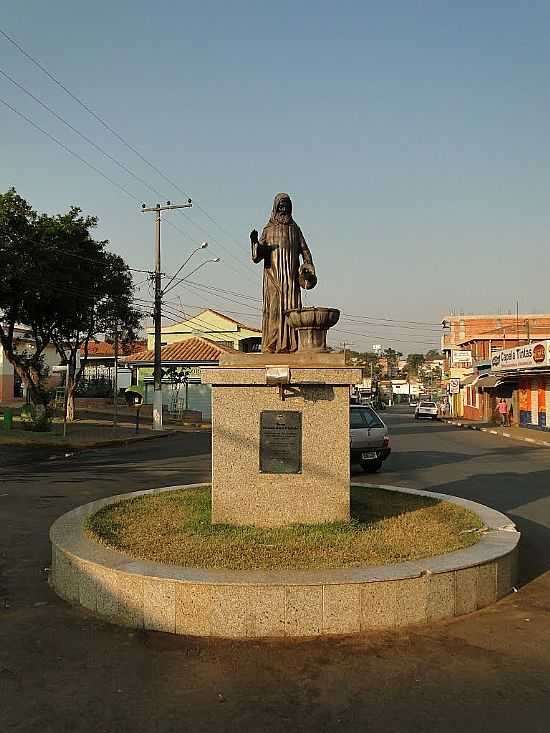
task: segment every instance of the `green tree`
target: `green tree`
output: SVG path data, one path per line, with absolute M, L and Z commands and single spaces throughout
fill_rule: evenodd
M 43 261 L 41 244 L 35 241 L 37 214 L 31 206 L 11 188 L 4 194 L 0 194 L 0 342 L 5 356 L 25 385 L 33 404 L 46 407 L 48 400 L 48 391 L 45 385 L 47 370 L 44 365 L 44 352 L 51 342 L 54 315 L 48 305 L 50 294 L 47 284 L 43 278 Z M 33 341 L 32 345 L 17 336 L 17 324 L 26 324 Z
M 48 393 L 44 386 L 43 352 L 50 343 L 54 345 L 63 363 L 67 364 L 68 420 L 74 418 L 74 393 L 86 362 L 89 342 L 114 327 L 131 338 L 139 326 L 140 314 L 133 304 L 133 288 L 131 274 L 122 258 L 105 250 L 108 242 L 94 240 L 90 233 L 97 225 L 97 218 L 81 215 L 80 209 L 73 207 L 67 213 L 53 216 L 39 215 L 12 189 L 0 198 L 0 305 L 2 320 L 0 339 L 6 355 L 27 387 L 33 402 L 47 405 Z M 13 336 L 15 323 L 26 323 L 33 336 L 36 346 L 31 353 L 22 352 Z M 79 368 L 77 356 L 82 349 L 83 355 Z
M 350 350 L 346 350 L 346 365 L 351 366 L 361 367 L 363 372 L 363 376 L 368 377 L 376 377 L 380 376 L 381 370 L 379 363 L 379 359 L 378 355 L 372 352 L 361 352 L 349 349 Z
M 436 349 L 431 349 L 429 350 L 428 350 L 425 356 L 425 360 L 428 361 L 435 359 L 442 359 L 443 355 Z
M 401 352 L 395 350 L 388 346 L 381 354 L 387 359 L 388 369 L 388 376 L 390 379 L 395 376 L 398 370 L 398 361 L 402 354 Z
M 133 305 L 133 285 L 130 271 L 122 258 L 106 250 L 109 241 L 97 241 L 90 234 L 97 225 L 97 217 L 82 216 L 79 208 L 73 207 L 67 213 L 51 217 L 43 214 L 37 222 L 38 235 L 48 252 L 47 278 L 60 296 L 55 299 L 55 318 L 51 332 L 51 338 L 61 359 L 67 366 L 67 420 L 74 420 L 74 394 L 87 360 L 89 343 L 103 333 L 117 329 L 123 333 L 126 339 L 133 339 L 140 323 L 140 313 Z M 83 356 L 78 364 L 78 356 L 81 352 Z
M 423 354 L 416 353 L 412 353 L 407 356 L 407 363 L 406 367 L 408 376 L 417 376 L 419 371 L 420 366 L 425 363 L 425 358 Z
M 379 356 L 373 352 L 365 352 L 364 357 L 364 376 L 369 377 L 373 377 L 378 378 L 380 375 L 382 370 L 379 364 Z

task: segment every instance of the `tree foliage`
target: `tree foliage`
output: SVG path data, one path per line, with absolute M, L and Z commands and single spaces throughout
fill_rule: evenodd
M 90 341 L 115 327 L 132 339 L 139 325 L 140 315 L 133 304 L 133 285 L 130 271 L 123 259 L 107 250 L 108 241 L 95 240 L 91 233 L 97 225 L 97 217 L 83 215 L 79 208 L 73 207 L 66 213 L 52 216 L 45 214 L 38 215 L 27 202 L 11 189 L 0 198 L 0 341 L 9 360 L 28 388 L 33 403 L 47 404 L 47 393 L 44 383 L 45 372 L 43 364 L 44 350 L 53 343 L 62 362 L 68 365 L 69 420 L 74 412 L 74 391 L 84 369 Z M 16 323 L 24 323 L 31 332 L 35 346 L 31 353 L 13 336 Z M 78 367 L 78 355 L 81 350 L 84 356 Z
M 436 349 L 429 349 L 425 355 L 426 362 L 435 359 L 442 359 L 443 355 Z
M 44 351 L 51 342 L 53 323 L 53 313 L 45 304 L 50 295 L 43 285 L 41 247 L 35 239 L 37 215 L 30 205 L 12 189 L 0 195 L 0 343 L 6 356 L 27 387 L 33 404 L 47 404 L 48 395 L 44 382 L 47 372 L 44 362 Z M 29 339 L 23 339 L 15 327 L 24 323 L 28 328 Z
M 406 364 L 406 368 L 408 376 L 417 376 L 419 372 L 419 368 L 424 364 L 425 358 L 423 354 L 417 353 L 410 353 L 407 357 Z

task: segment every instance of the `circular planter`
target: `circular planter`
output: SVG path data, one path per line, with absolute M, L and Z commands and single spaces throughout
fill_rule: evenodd
M 83 532 L 86 519 L 104 506 L 137 496 L 186 488 L 179 486 L 129 493 L 86 504 L 61 516 L 51 527 L 52 563 L 50 582 L 55 591 L 65 600 L 79 604 L 111 622 L 134 627 L 185 635 L 245 638 L 355 634 L 375 629 L 393 628 L 459 616 L 491 604 L 511 591 L 516 581 L 517 550 L 520 534 L 505 515 L 472 501 L 436 493 L 369 484 L 373 487 L 450 501 L 475 512 L 487 528 L 476 545 L 466 549 L 429 558 L 385 566 L 318 570 L 220 570 L 178 567 L 138 560 L 94 542 Z M 208 485 L 192 484 L 188 488 Z

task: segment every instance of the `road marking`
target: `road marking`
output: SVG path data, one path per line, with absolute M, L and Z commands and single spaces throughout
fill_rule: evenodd
M 507 433 L 502 433 L 503 437 L 507 437 L 510 438 L 512 437 L 511 434 Z
M 500 434 L 495 430 L 490 430 L 489 432 L 492 434 L 496 435 Z
M 535 443 L 536 441 L 532 438 L 525 438 L 523 439 L 527 442 L 530 442 Z

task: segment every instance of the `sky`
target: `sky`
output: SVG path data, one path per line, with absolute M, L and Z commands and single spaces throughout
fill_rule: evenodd
M 0 73 L 0 97 L 28 120 L 0 103 L 0 191 L 12 186 L 38 210 L 56 214 L 76 205 L 100 218 L 97 233 L 135 269 L 153 269 L 153 215 L 140 213 L 141 203 L 194 201 L 192 210 L 168 213 L 162 232 L 163 271 L 172 274 L 205 239 L 210 245 L 191 259 L 182 274 L 188 274 L 204 260 L 218 256 L 221 262 L 205 264 L 191 279 L 211 289 L 185 284 L 172 291 L 167 321 L 209 305 L 251 325 L 260 323 L 261 269 L 250 262 L 249 232 L 266 224 L 276 192 L 287 191 L 293 199 L 293 213 L 311 248 L 319 285 L 307 294 L 305 304 L 337 307 L 343 313 L 329 340 L 363 352 L 378 344 L 404 352 L 422 352 L 439 345 L 442 319 L 446 313 L 516 313 L 550 311 L 548 280 L 550 268 L 550 123 L 550 4 L 545 0 L 525 2 L 453 0 L 368 2 L 206 1 L 156 5 L 144 1 L 20 0 L 3 6 L 0 28 L 120 136 L 107 129 L 0 34 L 0 68 L 102 150 L 93 147 Z M 82 159 L 78 159 L 30 124 L 29 119 Z M 136 293 L 142 299 L 150 298 L 146 283 Z

